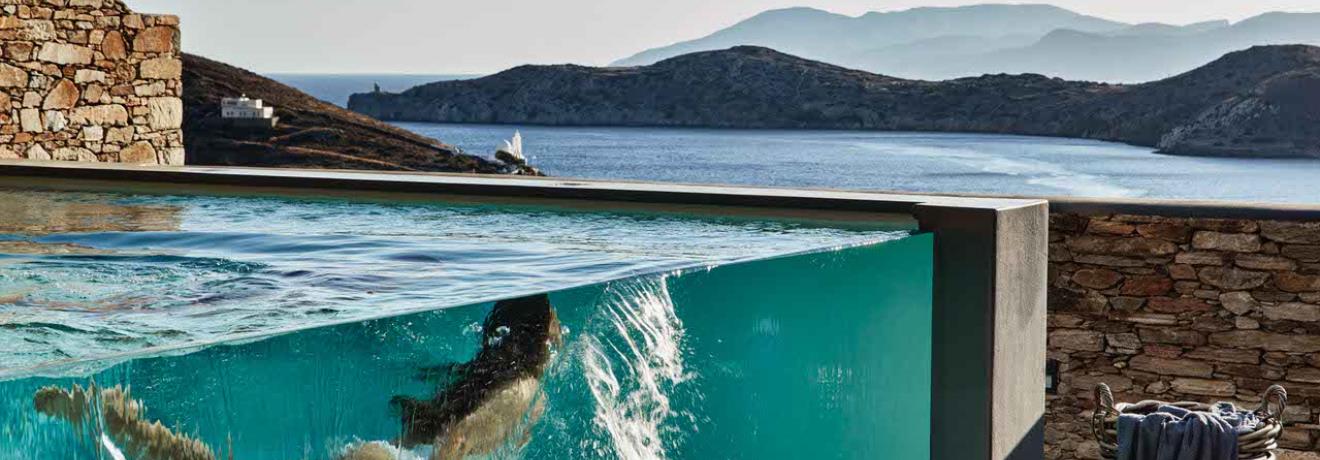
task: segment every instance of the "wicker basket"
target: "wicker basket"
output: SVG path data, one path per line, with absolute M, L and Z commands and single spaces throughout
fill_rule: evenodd
M 1135 413 L 1142 414 L 1153 412 L 1164 404 L 1196 411 L 1208 411 L 1213 407 L 1209 404 L 1190 402 L 1167 403 L 1159 401 L 1143 401 L 1135 404 L 1123 403 L 1115 404 L 1112 392 L 1106 384 L 1100 383 L 1095 387 L 1096 408 L 1091 421 L 1093 433 L 1099 445 L 1102 456 L 1106 459 L 1114 459 L 1117 455 L 1117 422 L 1119 414 Z M 1287 394 L 1283 387 L 1274 384 L 1265 393 L 1260 406 L 1254 411 L 1261 421 L 1255 431 L 1239 435 L 1239 452 L 1240 460 L 1274 460 L 1279 438 L 1283 430 L 1282 416 L 1287 404 Z

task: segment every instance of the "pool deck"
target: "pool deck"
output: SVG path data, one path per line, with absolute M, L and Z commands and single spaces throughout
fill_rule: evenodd
M 189 166 L 130 166 L 118 164 L 0 160 L 0 178 L 47 184 L 96 182 L 99 188 L 129 189 L 147 184 L 164 193 L 197 193 L 214 186 L 246 190 L 259 188 L 274 193 L 389 193 L 498 198 L 511 201 L 562 200 L 663 210 L 677 206 L 711 206 L 718 213 L 728 207 L 753 209 L 754 215 L 807 217 L 841 212 L 881 221 L 904 215 L 920 230 L 936 235 L 932 347 L 931 458 L 940 460 L 969 459 L 1041 459 L 1044 454 L 1047 253 L 1049 203 L 1039 199 L 680 184 L 457 174 Z

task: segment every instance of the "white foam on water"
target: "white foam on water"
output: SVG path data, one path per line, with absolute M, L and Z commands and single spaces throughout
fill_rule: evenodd
M 870 150 L 881 151 L 889 155 L 903 155 L 942 160 L 962 165 L 980 172 L 1024 178 L 1024 183 L 1057 189 L 1069 195 L 1100 197 L 1130 197 L 1144 195 L 1143 191 L 1129 188 L 1108 182 L 1104 177 L 1074 171 L 1061 164 L 1029 158 L 1012 158 L 991 152 L 971 149 L 940 146 L 919 147 L 915 146 L 903 146 L 897 149 L 892 146 L 857 142 L 855 146 Z
M 601 308 L 603 326 L 595 329 L 601 332 L 585 339 L 585 351 L 582 356 L 586 379 L 595 403 L 594 425 L 609 435 L 614 457 L 627 460 L 666 459 L 665 424 L 674 414 L 669 400 L 674 388 L 690 378 L 684 367 L 683 351 L 684 327 L 676 313 L 664 278 L 654 280 L 626 283 L 612 288 Z
M 424 460 L 432 458 L 432 449 L 428 446 L 424 446 L 417 449 L 403 449 L 386 441 L 357 441 L 344 446 L 335 453 L 335 460 Z

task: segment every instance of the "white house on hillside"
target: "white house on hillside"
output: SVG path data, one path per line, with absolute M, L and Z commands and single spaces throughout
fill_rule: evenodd
M 237 98 L 223 98 L 221 106 L 222 110 L 222 118 L 229 119 L 272 119 L 274 116 L 274 107 L 265 107 L 262 99 L 251 99 L 244 95 Z

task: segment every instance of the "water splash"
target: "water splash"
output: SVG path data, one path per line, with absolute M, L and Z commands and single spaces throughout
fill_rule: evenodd
M 678 430 L 667 429 L 666 424 L 675 414 L 669 400 L 675 389 L 692 377 L 684 368 L 683 349 L 684 327 L 677 315 L 664 277 L 632 281 L 615 286 L 607 292 L 597 320 L 602 323 L 591 328 L 601 332 L 584 340 L 585 351 L 582 355 L 585 377 L 595 404 L 593 424 L 609 436 L 615 457 L 632 460 L 666 458 L 667 445 L 678 441 L 665 438 Z

